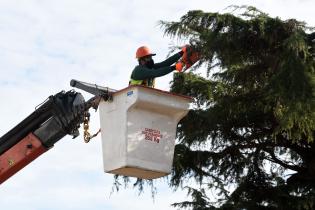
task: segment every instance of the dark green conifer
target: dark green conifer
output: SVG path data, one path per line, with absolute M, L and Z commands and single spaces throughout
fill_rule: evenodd
M 186 186 L 186 180 L 194 179 L 200 187 L 197 189 L 187 186 L 192 199 L 173 205 L 180 208 L 190 207 L 194 209 L 244 209 L 248 210 L 255 209 L 299 209 L 304 210 L 315 209 L 315 147 L 314 142 L 315 120 L 315 77 L 314 44 L 315 32 L 304 23 L 294 19 L 284 20 L 272 17 L 252 7 L 242 7 L 225 14 L 190 11 L 177 22 L 160 22 L 166 35 L 185 40 L 189 39 L 190 44 L 200 51 L 201 59 L 192 73 L 176 74 L 171 88 L 173 92 L 189 95 L 195 98 L 194 107 L 178 126 L 178 134 L 179 142 L 176 146 L 173 169 L 170 185 L 174 187 Z M 197 74 L 205 63 L 208 77 L 202 77 Z M 217 193 L 214 202 L 209 199 L 210 191 Z M 240 14 L 235 14 L 240 11 L 245 11 Z

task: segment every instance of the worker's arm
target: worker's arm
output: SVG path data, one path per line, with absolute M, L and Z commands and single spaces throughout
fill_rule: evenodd
M 177 53 L 166 59 L 165 61 L 158 63 L 155 64 L 154 67 L 155 68 L 157 69 L 158 68 L 169 66 L 173 64 L 179 60 L 182 56 L 183 55 L 183 51 L 181 51 Z
M 170 66 L 154 69 L 150 69 L 144 66 L 142 66 L 138 65 L 138 67 L 137 65 L 132 73 L 131 78 L 135 80 L 141 80 L 158 77 L 163 76 L 171 72 L 176 69 L 175 66 Z

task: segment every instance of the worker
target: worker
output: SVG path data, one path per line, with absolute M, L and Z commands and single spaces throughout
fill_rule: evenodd
M 155 63 L 152 57 L 157 54 L 152 53 L 150 49 L 146 46 L 142 46 L 137 49 L 136 53 L 136 57 L 139 63 L 134 69 L 131 75 L 129 85 L 144 85 L 150 87 L 154 87 L 155 79 L 156 77 L 160 77 L 165 75 L 175 70 L 181 72 L 184 66 L 184 64 L 178 60 L 183 56 L 183 54 L 187 47 L 183 47 L 181 51 L 173 55 L 164 61 L 159 63 Z

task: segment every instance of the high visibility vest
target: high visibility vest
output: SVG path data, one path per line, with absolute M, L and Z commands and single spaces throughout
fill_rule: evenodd
M 129 85 L 142 85 L 154 88 L 155 84 L 155 79 L 153 78 L 154 79 L 139 80 L 135 80 L 131 78 L 130 79 Z

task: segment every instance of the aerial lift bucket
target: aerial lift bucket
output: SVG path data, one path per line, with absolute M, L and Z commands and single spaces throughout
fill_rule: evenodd
M 129 87 L 113 93 L 113 101 L 101 101 L 99 107 L 102 143 L 104 171 L 110 173 L 147 179 L 152 179 L 161 177 L 170 174 L 173 160 L 177 123 L 187 114 L 191 100 L 189 97 L 142 86 L 129 86 Z

